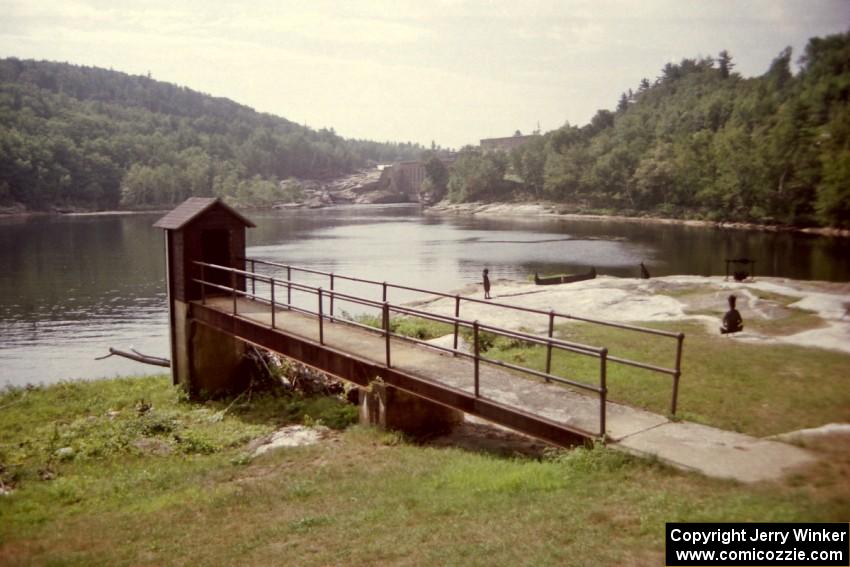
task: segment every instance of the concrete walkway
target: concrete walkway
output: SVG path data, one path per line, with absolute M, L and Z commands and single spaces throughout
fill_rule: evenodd
M 794 468 L 815 462 L 815 457 L 803 449 L 774 440 L 766 440 L 689 422 L 672 422 L 663 416 L 629 406 L 608 401 L 606 435 L 611 446 L 638 455 L 655 457 L 664 462 L 683 469 L 698 471 L 709 476 L 748 482 L 775 480 Z M 486 363 L 480 363 L 480 396 L 544 417 L 593 434 L 599 431 L 599 398 L 561 386 L 523 377 Z M 439 350 L 397 339 L 391 339 L 391 359 L 393 367 L 434 382 L 473 393 L 473 360 L 463 357 L 454 357 Z M 382 364 L 385 360 L 385 339 L 380 334 L 342 323 L 332 323 L 326 320 L 324 326 L 324 345 Z M 318 318 L 278 308 L 275 313 L 276 329 L 319 343 Z M 268 326 L 272 325 L 269 305 L 240 298 L 237 305 L 238 316 Z M 232 313 L 232 300 L 227 297 L 207 300 L 207 306 L 226 313 Z M 589 384 L 596 384 L 598 376 L 575 378 Z

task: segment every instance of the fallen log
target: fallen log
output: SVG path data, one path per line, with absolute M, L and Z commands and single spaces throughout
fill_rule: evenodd
M 142 354 L 131 347 L 131 352 L 127 352 L 109 347 L 109 354 L 101 357 L 96 357 L 95 360 L 102 360 L 115 355 L 127 358 L 139 362 L 164 367 L 171 367 L 170 359 Z

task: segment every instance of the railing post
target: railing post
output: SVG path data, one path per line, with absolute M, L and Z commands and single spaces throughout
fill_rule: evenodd
M 251 265 L 251 270 L 252 274 L 253 274 L 251 278 L 252 286 L 252 295 L 256 297 L 256 266 L 255 261 L 254 259 L 250 259 Z
M 202 305 L 206 305 L 205 289 L 205 285 L 206 280 L 205 275 L 205 266 L 200 264 L 201 274 L 201 289 L 202 301 Z
M 455 294 L 455 315 L 454 330 L 453 349 L 457 352 L 458 346 L 459 324 L 458 320 L 460 313 L 460 296 Z M 458 354 L 455 352 L 453 355 L 454 357 Z
M 382 322 L 385 338 L 386 364 L 389 369 L 391 367 L 390 332 L 390 317 L 389 304 L 384 301 L 382 309 Z
M 334 273 L 329 273 L 330 281 L 330 320 L 333 321 L 334 317 Z
M 275 292 L 275 282 L 274 278 L 270 278 L 270 289 L 271 311 L 271 326 L 273 330 L 276 326 L 276 322 Z
M 387 301 L 387 283 L 385 280 L 382 284 L 382 301 L 385 302 Z
M 318 305 L 319 327 L 319 340 L 321 345 L 325 344 L 324 343 L 323 322 L 323 291 L 320 286 L 318 289 Z
M 287 266 L 287 308 L 291 310 L 291 266 Z
M 677 337 L 677 347 L 675 369 L 675 373 L 673 377 L 673 387 L 671 405 L 671 415 L 675 415 L 677 410 L 677 405 L 679 382 L 681 374 L 681 362 L 683 347 L 683 342 L 685 337 L 684 333 L 679 333 Z
M 550 310 L 549 315 L 548 333 L 548 337 L 551 341 L 547 342 L 546 367 L 546 373 L 547 375 L 551 374 L 552 344 L 551 339 L 553 338 L 554 324 L 554 317 L 555 313 L 554 310 Z M 551 382 L 551 380 L 547 377 L 545 382 Z
M 474 360 L 474 391 L 475 397 L 479 397 L 479 324 L 476 319 L 473 323 Z
M 231 272 L 232 299 L 233 307 L 233 314 L 236 315 L 237 313 L 237 305 L 236 282 L 236 273 L 232 271 Z
M 600 437 L 603 442 L 606 437 L 606 423 L 607 401 L 607 356 L 608 352 L 607 348 L 602 348 L 600 355 Z

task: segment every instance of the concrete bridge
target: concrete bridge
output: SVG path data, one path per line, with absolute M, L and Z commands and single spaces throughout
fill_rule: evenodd
M 166 231 L 173 378 L 193 395 L 237 391 L 247 387 L 241 366 L 246 347 L 251 344 L 279 353 L 360 386 L 364 395 L 360 414 L 372 422 L 410 432 L 435 432 L 449 428 L 467 413 L 557 445 L 567 446 L 590 439 L 602 439 L 633 452 L 653 455 L 685 468 L 696 468 L 720 476 L 746 480 L 772 478 L 764 466 L 764 454 L 790 465 L 809 457 L 791 453 L 779 444 L 693 424 L 674 423 L 664 416 L 608 400 L 607 373 L 610 364 L 621 364 L 668 376 L 671 384 L 671 413 L 675 415 L 685 335 L 489 302 L 495 308 L 528 311 L 549 319 L 547 335 L 522 332 L 463 318 L 463 305 L 483 300 L 324 272 L 245 257 L 245 228 L 254 224 L 216 199 L 191 198 L 155 224 Z M 639 341 L 650 335 L 669 341 L 676 365 L 670 369 L 612 355 L 604 348 L 554 338 L 555 323 L 565 318 L 626 329 Z M 490 358 L 478 348 L 484 333 L 542 346 L 546 351 L 545 368 Z M 409 316 L 445 324 L 450 331 L 447 341 L 437 344 L 393 332 L 393 321 Z M 400 290 L 455 298 L 455 315 L 441 315 L 393 302 L 392 295 Z M 552 354 L 558 350 L 566 356 L 593 360 L 595 371 L 585 376 L 560 376 L 552 373 Z M 377 313 L 380 328 L 341 318 L 337 308 L 343 301 Z M 341 282 L 349 282 L 366 291 L 357 293 L 340 291 Z M 325 280 L 328 286 L 306 284 L 304 275 Z M 462 334 L 472 338 L 469 352 L 459 344 Z M 693 443 L 706 439 L 707 446 L 695 449 Z

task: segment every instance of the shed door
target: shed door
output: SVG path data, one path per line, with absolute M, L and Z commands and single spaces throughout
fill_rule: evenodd
M 226 229 L 209 229 L 202 231 L 201 237 L 202 261 L 206 263 L 219 265 L 229 267 L 233 266 L 232 260 L 230 256 L 230 232 Z M 232 287 L 231 274 L 224 270 L 209 268 L 205 268 L 205 280 L 212 283 L 230 287 Z M 210 294 L 220 293 L 224 293 L 224 290 L 209 290 Z

